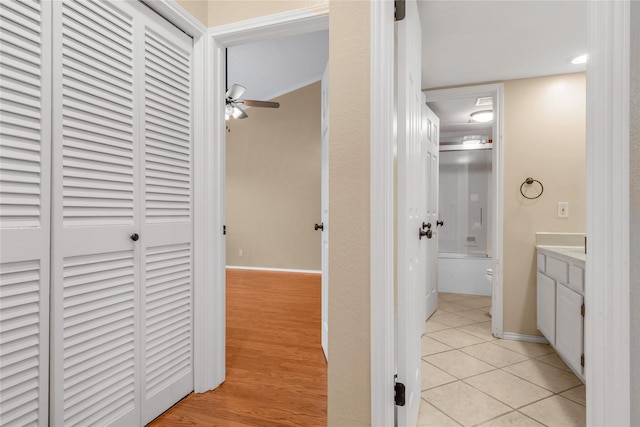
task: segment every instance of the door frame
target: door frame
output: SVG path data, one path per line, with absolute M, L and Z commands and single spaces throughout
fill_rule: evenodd
M 428 102 L 465 98 L 487 96 L 492 96 L 494 100 L 494 118 L 492 128 L 493 137 L 492 156 L 492 216 L 491 220 L 492 246 L 492 266 L 493 270 L 492 291 L 492 333 L 499 338 L 504 338 L 503 317 L 503 236 L 504 232 L 503 191 L 504 162 L 503 131 L 504 103 L 503 95 L 505 86 L 502 82 L 497 84 L 476 85 L 456 88 L 424 91 Z
M 371 6 L 371 52 L 370 103 L 371 107 L 370 158 L 370 328 L 371 398 L 371 426 L 393 426 L 395 421 L 394 390 L 395 364 L 395 273 L 395 153 L 397 149 L 397 130 L 395 124 L 395 26 L 394 18 L 395 8 L 393 1 L 372 1 Z
M 206 68 L 207 84 L 205 88 L 206 105 L 204 109 L 206 120 L 205 140 L 207 144 L 197 153 L 195 181 L 201 185 L 194 200 L 199 203 L 195 211 L 201 213 L 196 224 L 196 236 L 201 239 L 197 251 L 196 265 L 200 268 L 198 276 L 202 291 L 196 299 L 196 330 L 197 336 L 195 354 L 199 356 L 201 371 L 195 392 L 202 392 L 216 388 L 226 379 L 226 356 L 225 352 L 226 332 L 226 286 L 225 237 L 223 233 L 226 206 L 225 177 L 226 128 L 223 97 L 225 92 L 225 49 L 231 46 L 329 29 L 329 7 L 327 3 L 318 7 L 296 10 L 209 28 L 206 37 Z
M 587 6 L 587 26 L 589 59 L 587 63 L 586 178 L 586 232 L 588 240 L 585 298 L 585 378 L 590 383 L 586 390 L 587 410 L 587 425 L 631 425 L 630 310 L 630 118 L 630 25 L 631 19 L 630 0 L 617 2 L 589 2 Z

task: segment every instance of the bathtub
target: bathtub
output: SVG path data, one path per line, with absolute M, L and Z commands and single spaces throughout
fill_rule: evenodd
M 492 291 L 491 287 L 486 278 L 486 270 L 492 267 L 492 258 L 485 255 L 476 255 L 453 253 L 440 253 L 438 260 L 438 290 L 441 292 L 460 293 L 478 295 L 491 295 Z

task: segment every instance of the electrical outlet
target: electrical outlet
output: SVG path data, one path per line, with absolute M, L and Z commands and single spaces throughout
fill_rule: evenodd
M 239 256 L 242 257 L 243 255 L 243 249 L 239 249 Z
M 558 218 L 568 218 L 569 216 L 569 206 L 568 202 L 558 202 L 557 207 L 557 214 Z

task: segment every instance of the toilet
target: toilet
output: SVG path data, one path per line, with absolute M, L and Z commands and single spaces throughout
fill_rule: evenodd
M 486 270 L 486 279 L 489 285 L 489 288 L 492 289 L 492 269 L 490 268 Z M 492 315 L 492 307 L 490 307 L 489 314 L 491 317 Z

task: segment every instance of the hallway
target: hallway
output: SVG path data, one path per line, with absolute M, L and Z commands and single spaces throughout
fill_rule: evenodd
M 218 389 L 204 394 L 191 394 L 151 423 L 152 427 L 199 426 L 322 426 L 327 424 L 327 364 L 320 345 L 320 312 L 321 306 L 320 275 L 238 270 L 227 270 L 227 379 Z
M 422 397 L 418 426 L 424 427 L 469 426 L 534 426 L 581 427 L 585 425 L 585 386 L 569 369 L 549 345 L 518 341 L 498 339 L 492 336 L 489 312 L 492 297 L 447 293 L 440 292 L 439 308 L 427 322 L 427 332 L 422 338 Z

